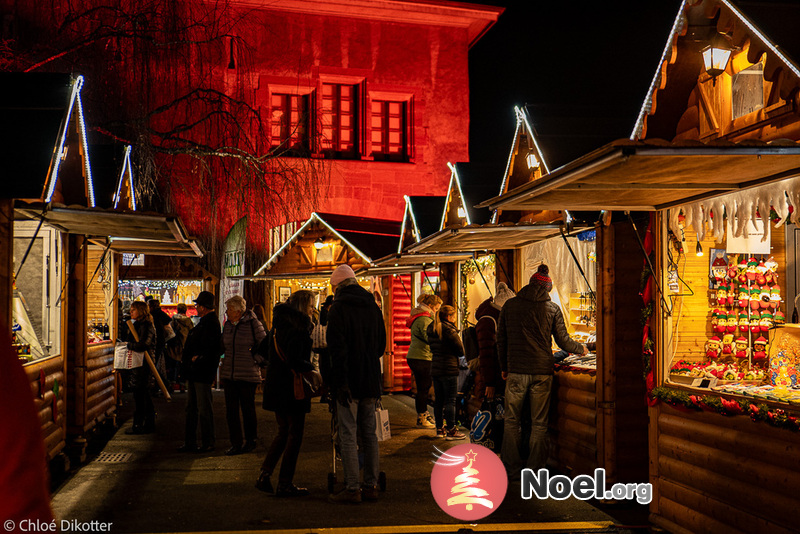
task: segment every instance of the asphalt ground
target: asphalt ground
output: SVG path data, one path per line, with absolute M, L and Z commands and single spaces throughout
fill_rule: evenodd
M 314 401 L 306 422 L 305 434 L 294 483 L 308 488 L 312 494 L 304 498 L 280 499 L 253 488 L 266 450 L 277 429 L 273 413 L 258 409 L 259 445 L 254 451 L 236 456 L 223 455 L 229 445 L 224 413 L 223 391 L 214 392 L 214 404 L 217 445 L 213 453 L 191 454 L 176 452 L 182 443 L 186 394 L 175 393 L 172 403 L 156 398 L 157 433 L 146 435 L 126 435 L 134 403 L 129 393 L 122 396 L 117 428 L 108 429 L 94 438 L 87 462 L 56 484 L 51 502 L 58 521 L 73 530 L 92 521 L 111 523 L 107 531 L 117 533 L 142 532 L 303 532 L 392 533 L 399 532 L 647 532 L 647 506 L 628 501 L 610 506 L 594 501 L 543 499 L 522 500 L 518 483 L 511 483 L 503 503 L 490 515 L 474 524 L 466 524 L 446 514 L 434 501 L 430 485 L 434 447 L 444 450 L 466 442 L 435 439 L 433 430 L 417 428 L 413 399 L 405 395 L 385 395 L 382 405 L 390 411 L 392 438 L 380 444 L 381 470 L 386 474 L 386 489 L 375 503 L 337 504 L 328 503 L 328 475 L 332 470 L 331 420 L 327 405 Z M 335 463 L 341 483 L 341 462 Z

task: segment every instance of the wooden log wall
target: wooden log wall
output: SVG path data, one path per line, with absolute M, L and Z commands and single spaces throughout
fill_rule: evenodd
M 64 370 L 64 358 L 59 355 L 48 358 L 24 365 L 24 368 L 30 383 L 32 396 L 41 421 L 42 433 L 48 458 L 52 460 L 57 455 L 64 449 L 66 442 L 66 422 L 67 418 L 65 397 L 66 385 Z M 43 372 L 44 381 L 40 380 Z M 56 408 L 54 415 L 53 408 L 54 404 Z
M 580 474 L 591 474 L 598 467 L 597 446 L 596 379 L 595 374 L 557 370 L 554 377 L 553 394 L 551 398 L 550 433 L 551 442 L 550 451 L 551 460 L 562 470 L 572 476 Z
M 675 299 L 675 313 L 673 314 L 671 338 L 665 346 L 673 348 L 673 362 L 683 359 L 693 361 L 707 362 L 704 343 L 714 335 L 711 324 L 711 315 L 713 310 L 720 307 L 710 301 L 715 292 L 709 289 L 710 253 L 712 248 L 726 248 L 726 242 L 715 243 L 713 237 L 708 236 L 700 242 L 705 255 L 700 257 L 695 254 L 697 239 L 695 232 L 688 228 L 685 233 L 686 240 L 684 247 L 685 254 L 678 263 L 678 272 L 687 285 L 681 284 L 681 293 L 689 293 L 687 286 L 693 291 L 694 295 L 684 295 Z M 773 225 L 771 239 L 771 253 L 778 265 L 778 284 L 781 288 L 782 299 L 789 298 L 786 293 L 786 267 L 785 226 L 776 229 Z M 787 305 L 782 301 L 780 308 L 786 315 Z M 735 306 L 728 310 L 737 310 L 737 318 L 739 309 Z M 677 259 L 677 253 L 672 249 L 673 257 Z
M 71 369 L 75 379 L 74 388 L 71 398 L 75 401 L 70 409 L 68 433 L 72 435 L 79 436 L 85 433 L 116 410 L 116 396 L 113 369 L 114 349 L 115 345 L 113 341 L 99 343 L 88 345 L 86 365 Z
M 662 403 L 651 411 L 657 422 L 653 452 L 654 483 L 658 485 L 651 506 L 651 522 L 675 533 L 711 534 L 718 533 L 729 534 L 763 532 L 781 534 L 799 531 L 797 511 L 800 507 L 800 435 L 762 423 L 755 423 L 745 416 L 726 417 L 708 412 L 684 413 Z

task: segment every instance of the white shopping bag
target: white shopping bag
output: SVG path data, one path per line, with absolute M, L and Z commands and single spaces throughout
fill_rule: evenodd
M 131 369 L 141 367 L 143 364 L 144 356 L 144 352 L 139 352 L 130 350 L 127 348 L 127 344 L 121 343 L 116 345 L 115 350 L 114 365 L 114 369 Z
M 376 420 L 376 433 L 378 441 L 385 441 L 390 439 L 391 435 L 389 417 L 389 412 L 382 407 L 380 400 L 377 401 L 375 416 Z

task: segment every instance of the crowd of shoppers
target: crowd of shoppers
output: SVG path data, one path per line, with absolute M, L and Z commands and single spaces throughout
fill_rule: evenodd
M 226 419 L 231 443 L 225 455 L 245 454 L 257 448 L 256 390 L 263 382 L 263 408 L 275 413 L 276 430 L 256 481 L 256 488 L 283 498 L 308 496 L 308 489 L 293 484 L 312 395 L 299 385 L 304 374 L 320 370 L 338 433 L 338 447 L 344 471 L 344 489 L 328 496 L 332 503 L 353 503 L 378 499 L 379 455 L 375 414 L 382 393 L 381 362 L 387 340 L 383 315 L 374 295 L 360 286 L 352 269 L 346 263 L 334 269 L 330 282 L 333 292 L 316 312 L 314 292 L 299 290 L 273 308 L 271 328 L 267 332 L 263 307 L 248 310 L 245 299 L 237 295 L 225 301 L 226 319 L 221 327 L 212 293 L 203 290 L 194 302 L 200 321 L 193 329 L 183 304 L 173 318 L 166 317 L 157 300 L 131 303 L 130 314 L 134 322 L 127 337 L 129 350 L 149 352 L 158 362 L 180 353 L 179 376 L 170 367 L 170 381 L 187 380 L 185 440 L 180 452 L 209 452 L 215 449 L 212 385 L 218 379 L 225 391 Z M 517 295 L 503 283 L 476 311 L 475 337 L 477 348 L 475 385 L 470 394 L 479 400 L 505 396 L 504 436 L 501 457 L 511 478 L 518 477 L 521 468 L 542 469 L 547 461 L 546 435 L 554 366 L 552 340 L 565 351 L 585 354 L 588 348 L 570 339 L 560 308 L 549 299 L 552 283 L 547 265 L 541 265 Z M 417 427 L 435 429 L 435 435 L 449 441 L 466 439 L 456 419 L 457 383 L 466 351 L 457 324 L 457 310 L 432 294 L 422 294 L 407 320 L 412 340 L 406 357 L 416 385 L 415 405 Z M 133 371 L 134 419 L 130 434 L 150 433 L 155 429 L 155 412 L 149 392 L 150 366 L 144 365 Z M 531 438 L 527 447 L 522 446 L 523 407 L 530 404 Z M 433 418 L 429 414 L 429 390 L 434 389 Z M 276 487 L 271 479 L 280 461 Z

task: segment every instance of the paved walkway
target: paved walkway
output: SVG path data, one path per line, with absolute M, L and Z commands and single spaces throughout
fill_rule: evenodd
M 157 398 L 157 433 L 143 436 L 125 435 L 133 405 L 131 395 L 124 395 L 119 418 L 124 422 L 103 449 L 59 487 L 53 497 L 53 508 L 59 520 L 112 522 L 111 532 L 190 532 L 275 531 L 299 529 L 303 532 L 319 532 L 323 529 L 338 529 L 342 532 L 448 532 L 487 531 L 631 532 L 614 527 L 616 520 L 590 503 L 576 500 L 522 500 L 518 485 L 512 485 L 500 508 L 477 525 L 467 526 L 446 514 L 436 504 L 430 492 L 433 445 L 446 449 L 465 441 L 447 442 L 435 439 L 431 430 L 416 429 L 413 400 L 405 395 L 386 395 L 382 403 L 390 412 L 393 438 L 381 444 L 381 468 L 387 475 L 387 488 L 378 502 L 353 505 L 327 503 L 327 481 L 331 466 L 330 418 L 326 405 L 314 402 L 308 418 L 295 483 L 310 488 L 311 496 L 300 499 L 279 499 L 255 490 L 254 481 L 276 427 L 272 413 L 258 409 L 260 444 L 254 452 L 228 458 L 222 452 L 228 447 L 223 392 L 214 392 L 214 405 L 218 439 L 216 452 L 205 454 L 183 454 L 175 451 L 182 442 L 185 394 L 176 394 L 172 403 Z M 646 506 L 626 504 L 611 511 L 619 517 L 646 518 Z

